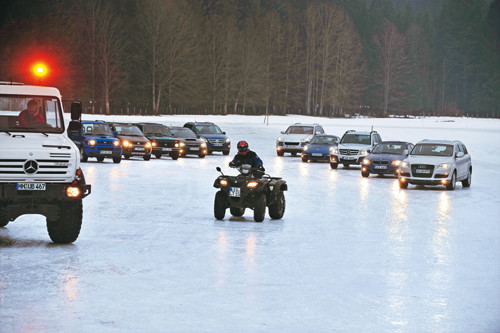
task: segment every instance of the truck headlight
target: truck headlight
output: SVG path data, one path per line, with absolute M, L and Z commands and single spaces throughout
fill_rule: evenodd
M 81 192 L 79 188 L 77 187 L 71 186 L 67 188 L 67 196 L 72 198 L 76 198 L 80 196 Z

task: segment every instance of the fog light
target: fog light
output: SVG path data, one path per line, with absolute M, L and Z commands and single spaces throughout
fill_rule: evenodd
M 77 187 L 73 187 L 71 186 L 67 188 L 67 196 L 70 197 L 74 198 L 79 197 L 81 193 L 79 188 Z

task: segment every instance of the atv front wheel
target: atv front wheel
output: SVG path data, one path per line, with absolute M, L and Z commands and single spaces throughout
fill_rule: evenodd
M 244 214 L 245 210 L 245 208 L 230 207 L 230 211 L 231 215 L 238 217 L 240 217 Z
M 214 215 L 216 219 L 221 220 L 225 218 L 226 204 L 227 198 L 225 193 L 221 191 L 218 191 L 215 196 L 214 205 Z
M 283 217 L 285 210 L 286 203 L 285 198 L 283 191 L 280 191 L 278 195 L 277 201 L 273 204 L 269 206 L 269 216 L 273 219 L 280 219 Z
M 264 220 L 266 208 L 266 198 L 265 194 L 261 194 L 260 196 L 256 198 L 254 205 L 254 220 L 257 222 L 261 222 Z

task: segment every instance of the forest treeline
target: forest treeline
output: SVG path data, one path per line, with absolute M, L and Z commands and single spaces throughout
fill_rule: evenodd
M 500 0 L 451 0 L 429 1 L 425 8 L 421 8 L 426 1 L 394 0 L 325 0 L 321 1 L 259 0 L 18 0 L 5 4 L 0 15 L 0 80 L 52 85 L 60 88 L 64 98 L 83 100 L 85 112 L 99 114 L 296 114 L 337 117 L 357 114 L 382 117 L 390 115 L 438 115 L 500 117 Z M 29 74 L 30 63 L 43 58 L 50 70 L 48 77 L 38 81 Z

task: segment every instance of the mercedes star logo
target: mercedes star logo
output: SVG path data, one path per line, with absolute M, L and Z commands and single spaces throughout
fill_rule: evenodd
M 24 165 L 24 169 L 27 174 L 32 174 L 37 172 L 38 168 L 38 164 L 36 161 L 32 160 L 27 160 Z

